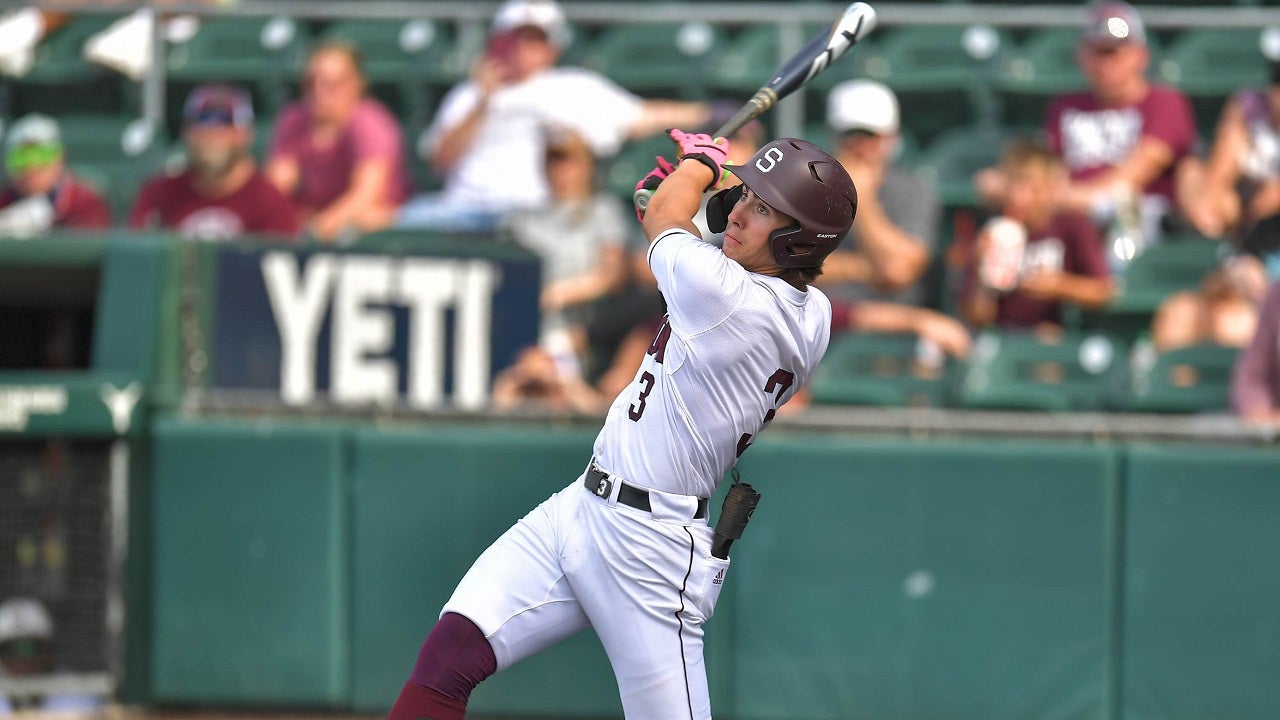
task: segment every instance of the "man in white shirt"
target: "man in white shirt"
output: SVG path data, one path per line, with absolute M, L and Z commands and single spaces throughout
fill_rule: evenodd
M 724 234 L 723 250 L 702 240 L 693 221 L 705 192 L 721 185 L 728 141 L 672 130 L 681 161 L 669 175 L 659 168 L 649 175 L 662 179 L 642 221 L 650 242 L 649 263 L 670 310 L 633 380 L 613 401 L 584 472 L 511 528 L 478 558 L 448 601 L 390 715 L 390 720 L 461 720 L 472 689 L 486 677 L 591 626 L 610 657 L 627 720 L 710 719 L 711 711 L 703 654 L 703 624 L 712 616 L 729 567 L 726 541 L 738 537 L 749 513 L 728 529 L 729 501 L 714 531 L 707 521 L 707 503 L 720 481 L 782 406 L 808 381 L 828 346 L 832 309 L 825 295 L 809 285 L 852 225 L 858 198 L 851 178 L 835 159 L 807 141 L 786 138 L 768 143 L 745 164 L 728 168 L 743 184 L 717 193 L 707 207 L 709 229 Z
M 420 141 L 419 154 L 446 178 L 443 191 L 413 198 L 401 210 L 397 223 L 402 227 L 427 227 L 435 229 L 492 230 L 506 211 L 542 207 L 550 199 L 542 164 L 547 134 L 565 128 L 585 138 L 598 158 L 613 155 L 622 143 L 670 127 L 699 126 L 711 117 L 706 104 L 639 98 L 598 73 L 586 69 L 555 66 L 569 40 L 569 29 L 562 10 L 555 0 L 507 0 L 495 14 L 485 54 L 473 63 L 470 79 L 447 92 L 433 122 Z

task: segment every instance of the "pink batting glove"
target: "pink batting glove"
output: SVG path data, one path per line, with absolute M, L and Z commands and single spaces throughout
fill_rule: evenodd
M 633 196 L 637 218 L 643 221 L 644 212 L 647 207 L 647 202 L 657 188 L 675 169 L 671 162 L 658 155 L 656 159 L 656 166 L 651 170 L 636 184 Z
M 725 138 L 713 138 L 707 133 L 688 133 L 678 129 L 670 129 L 667 133 L 677 145 L 679 160 L 695 159 L 709 167 L 713 173 L 713 180 L 704 191 L 713 189 L 719 184 L 723 176 L 730 142 Z

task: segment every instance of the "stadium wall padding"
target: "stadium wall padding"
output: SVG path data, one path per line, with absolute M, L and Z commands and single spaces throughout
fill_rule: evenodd
M 1271 680 L 1280 675 L 1280 571 L 1274 557 L 1280 531 L 1280 451 L 1269 448 L 1212 448 L 1034 441 L 951 441 L 798 434 L 780 428 L 754 445 L 739 467 L 765 497 L 736 553 L 726 589 L 708 629 L 708 664 L 716 717 L 866 720 L 1042 718 L 1268 718 L 1280 716 L 1280 694 Z M 593 429 L 472 424 L 370 424 L 167 419 L 157 423 L 153 437 L 154 629 L 151 685 L 157 702 L 345 707 L 380 713 L 393 701 L 443 603 L 475 557 L 517 519 L 579 475 L 589 456 Z M 471 708 L 479 714 L 582 718 L 621 717 L 615 683 L 597 639 L 588 631 L 489 680 L 476 691 Z

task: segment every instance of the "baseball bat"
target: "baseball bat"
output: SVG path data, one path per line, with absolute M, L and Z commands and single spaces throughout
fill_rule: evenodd
M 863 2 L 854 2 L 845 8 L 840 17 L 827 28 L 810 39 L 804 47 L 780 65 L 768 82 L 764 85 L 728 120 L 715 132 L 713 137 L 729 136 L 771 108 L 779 101 L 805 85 L 839 58 L 875 27 L 877 17 L 873 7 Z M 643 213 L 654 190 L 640 189 L 633 194 L 633 201 L 637 209 Z

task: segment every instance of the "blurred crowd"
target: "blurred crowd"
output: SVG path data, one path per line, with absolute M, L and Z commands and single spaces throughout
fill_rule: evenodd
M 444 95 L 416 147 L 416 159 L 444 180 L 440 189 L 415 195 L 405 153 L 405 128 L 369 91 L 357 45 L 327 40 L 310 49 L 298 99 L 276 114 L 262 166 L 253 157 L 255 113 L 249 92 L 230 84 L 206 84 L 192 90 L 181 113 L 185 163 L 143 184 L 126 218 L 114 218 L 96 189 L 70 171 L 57 120 L 37 113 L 15 120 L 4 134 L 5 187 L 0 195 L 0 236 L 36 238 L 55 228 L 164 228 L 196 240 L 229 240 L 246 234 L 336 244 L 389 227 L 486 233 L 521 244 L 543 258 L 540 341 L 496 377 L 494 404 L 598 413 L 629 380 L 664 313 L 631 209 L 602 186 L 602 165 L 626 144 L 672 127 L 711 132 L 726 116 L 717 103 L 640 97 L 604 75 L 562 62 L 570 28 L 556 0 L 507 0 L 491 20 L 485 52 L 471 61 L 469 77 Z M 1240 88 L 1222 107 L 1211 141 L 1203 147 L 1190 100 L 1177 88 L 1150 80 L 1151 53 L 1139 11 L 1120 0 L 1099 0 L 1090 6 L 1074 54 L 1087 86 L 1048 101 L 1041 130 L 1009 141 L 996 164 L 973 176 L 979 222 L 974 233 L 943 241 L 943 204 L 929 175 L 903 161 L 903 119 L 894 89 L 870 80 L 841 81 L 826 94 L 826 143 L 857 184 L 860 202 L 854 226 L 843 247 L 829 258 L 817 286 L 834 300 L 833 340 L 848 333 L 913 333 L 935 362 L 968 357 L 982 329 L 1060 334 L 1077 313 L 1104 310 L 1120 294 L 1125 267 L 1146 250 L 1192 233 L 1220 244 L 1219 261 L 1197 288 L 1165 297 L 1142 336 L 1158 354 L 1206 344 L 1241 349 L 1232 382 L 1232 407 L 1249 421 L 1280 424 L 1280 62 L 1272 63 L 1267 87 Z M 0 52 L 0 69 L 17 74 L 54 21 L 29 9 L 0 16 L 0 38 L 29 38 Z M 729 140 L 739 162 L 770 138 L 761 122 L 750 123 Z M 145 72 L 138 61 L 114 63 L 123 73 Z

